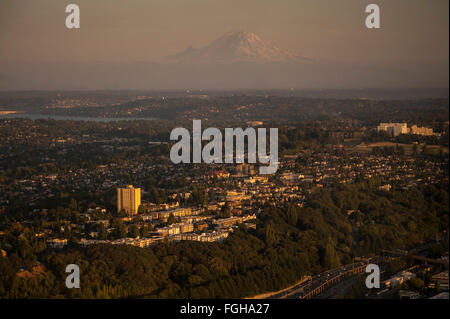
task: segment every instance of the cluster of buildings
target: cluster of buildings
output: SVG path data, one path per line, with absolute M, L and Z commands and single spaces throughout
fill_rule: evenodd
M 255 206 L 271 203 L 280 204 L 289 200 L 301 206 L 313 187 L 322 188 L 332 187 L 336 183 L 353 183 L 359 178 L 366 179 L 376 177 L 383 179 L 379 190 L 390 191 L 393 185 L 409 188 L 421 184 L 426 184 L 448 179 L 446 168 L 449 162 L 443 163 L 428 159 L 423 159 L 418 170 L 417 161 L 411 157 L 379 156 L 356 153 L 348 153 L 344 158 L 338 153 L 326 150 L 315 152 L 304 150 L 294 156 L 287 156 L 280 161 L 279 170 L 274 176 L 258 175 L 254 165 L 244 164 L 229 166 L 222 164 L 211 165 L 209 170 L 199 169 L 194 165 L 187 167 L 172 165 L 168 166 L 163 170 L 159 164 L 144 165 L 130 161 L 132 167 L 128 167 L 136 176 L 145 175 L 148 171 L 161 172 L 169 179 L 184 178 L 191 184 L 202 185 L 204 192 L 208 194 L 208 203 L 200 206 L 187 203 L 193 192 L 187 188 L 182 191 L 166 190 L 167 202 L 159 204 L 142 202 L 142 189 L 129 185 L 117 188 L 117 210 L 127 212 L 126 223 L 131 223 L 136 216 L 143 219 L 145 224 L 157 226 L 155 230 L 152 226 L 152 236 L 167 238 L 210 238 L 221 240 L 224 235 L 209 237 L 208 232 L 216 231 L 229 222 L 226 218 L 218 219 L 213 216 L 226 207 L 232 218 L 256 214 Z M 106 167 L 99 167 L 90 172 L 79 168 L 66 175 L 54 174 L 33 182 L 32 176 L 24 180 L 18 179 L 11 184 L 1 186 L 5 189 L 0 198 L 12 192 L 18 197 L 22 196 L 30 198 L 42 194 L 33 192 L 35 188 L 45 192 L 47 198 L 57 195 L 52 192 L 53 187 L 75 179 L 84 181 L 87 188 L 107 191 L 106 186 L 115 185 L 121 181 L 107 182 L 102 178 L 102 173 L 107 174 L 108 180 L 114 178 L 116 169 L 112 163 Z M 66 229 L 72 229 L 83 235 L 83 225 L 68 225 L 60 225 Z M 68 244 L 57 239 L 48 243 L 50 247 L 60 247 Z M 88 219 L 93 213 L 91 209 L 79 215 Z M 82 238 L 96 240 L 95 235 L 88 232 Z M 206 233 L 203 237 L 184 235 L 194 233 L 199 234 Z M 145 214 L 140 214 L 138 209 L 143 206 Z M 147 243 L 138 244 L 133 240 L 129 244 L 147 245 Z M 117 167 L 117 172 L 123 171 L 124 167 Z M 171 225 L 160 225 L 169 221 L 171 218 Z M 75 183 L 77 188 L 83 185 Z M 111 232 L 111 225 L 106 229 Z
M 203 233 L 199 234 L 193 233 L 178 234 L 173 237 L 174 242 L 175 241 L 181 241 L 185 240 L 189 241 L 210 242 L 222 241 L 223 240 L 229 236 L 229 232 L 222 230 L 218 230 L 220 231 L 215 231 L 207 233 Z
M 257 215 L 257 206 L 269 203 L 278 205 L 289 200 L 301 206 L 312 189 L 332 187 L 336 183 L 353 183 L 361 179 L 377 177 L 383 180 L 379 190 L 390 191 L 394 185 L 406 188 L 448 179 L 448 158 L 441 161 L 425 158 L 421 160 L 420 167 L 415 158 L 386 155 L 374 155 L 349 151 L 347 147 L 317 150 L 307 149 L 294 154 L 283 156 L 280 160 L 278 172 L 274 176 L 258 175 L 258 167 L 250 164 L 219 164 L 209 165 L 207 169 L 201 165 L 172 165 L 167 157 L 163 154 L 156 159 L 151 154 L 143 155 L 140 161 L 128 161 L 107 163 L 93 167 L 74 167 L 67 170 L 58 170 L 49 172 L 39 171 L 0 185 L 0 208 L 8 206 L 10 198 L 19 199 L 32 207 L 43 199 L 58 198 L 61 189 L 68 185 L 75 192 L 109 192 L 116 188 L 118 212 L 124 211 L 127 215 L 126 223 L 133 222 L 135 216 L 143 219 L 145 224 L 152 224 L 152 238 L 197 238 L 201 241 L 220 240 L 231 231 L 225 227 L 232 227 L 238 223 L 245 223 L 240 217 Z M 106 153 L 113 153 L 117 150 L 131 150 L 140 149 L 140 145 L 129 138 L 115 138 L 107 140 L 95 140 L 84 136 L 72 142 L 85 144 L 94 143 Z M 117 187 L 129 183 L 122 172 L 129 172 L 135 185 L 147 185 L 149 176 L 157 180 L 167 202 L 156 204 L 142 201 L 142 190 L 131 185 Z M 407 123 L 380 123 L 377 130 L 388 131 L 392 136 L 409 133 L 427 135 L 432 134 L 432 129 L 414 126 L 408 128 Z M 189 200 L 193 194 L 190 185 L 201 185 L 204 192 L 208 195 L 207 204 L 193 205 Z M 47 154 L 45 159 L 50 163 L 55 162 L 58 157 L 64 158 L 70 143 L 55 144 L 55 152 Z M 96 240 L 95 235 L 89 232 L 83 233 L 83 225 L 63 225 L 64 228 L 79 229 L 78 234 L 85 236 L 85 240 Z M 163 188 L 173 180 L 185 180 L 185 185 L 175 188 Z M 62 238 L 48 241 L 50 247 L 60 247 L 67 244 Z M 218 211 L 229 210 L 230 218 L 216 218 Z M 130 240 L 126 243 L 136 245 L 148 245 L 150 241 Z M 89 210 L 80 214 L 87 217 L 92 215 Z M 34 212 L 38 214 L 43 210 L 36 208 Z M 260 123 L 247 123 L 256 126 Z M 111 232 L 111 225 L 106 229 Z
M 85 246 L 96 244 L 129 245 L 140 247 L 147 247 L 163 240 L 176 241 L 188 240 L 193 241 L 208 242 L 221 241 L 229 236 L 229 233 L 233 231 L 235 226 L 256 219 L 256 214 L 249 214 L 224 218 L 218 218 L 214 215 L 204 214 L 215 210 L 220 209 L 221 205 L 208 205 L 205 207 L 180 207 L 178 203 L 163 204 L 141 203 L 141 189 L 133 187 L 131 184 L 124 187 L 117 188 L 117 212 L 126 212 L 127 216 L 122 218 L 123 221 L 133 223 L 136 218 L 141 218 L 143 222 L 153 226 L 153 230 L 150 232 L 148 237 L 142 237 L 130 238 L 128 237 L 111 240 L 103 239 L 93 239 L 98 236 L 98 232 L 93 232 L 87 235 L 94 238 L 89 239 L 82 237 L 79 241 L 80 245 Z M 225 197 L 235 203 L 245 200 L 249 200 L 251 196 L 235 192 L 228 192 Z M 52 248 L 62 248 L 68 244 L 67 239 L 60 239 L 56 238 L 47 240 L 47 245 Z M 87 223 L 103 224 L 109 232 L 113 231 L 108 220 L 87 221 Z M 141 204 L 145 209 L 145 214 L 139 211 Z M 89 220 L 88 212 L 82 215 Z M 254 224 L 249 224 L 248 227 L 256 226 Z M 172 218 L 172 223 L 168 223 L 170 218 Z
M 417 272 L 422 271 L 423 273 L 427 272 L 431 272 L 433 267 L 428 265 L 415 265 L 407 269 L 401 271 L 388 279 L 383 281 L 381 285 L 382 290 L 377 293 L 377 295 L 381 295 L 396 288 L 401 287 L 402 284 L 412 279 L 416 278 Z M 449 272 L 450 271 L 446 270 L 432 275 L 430 281 L 425 288 L 435 289 L 438 284 L 442 292 L 441 292 L 434 296 L 429 299 L 448 299 L 449 283 Z M 419 299 L 424 297 L 418 292 L 412 289 L 406 290 L 404 288 L 398 291 L 400 299 Z
M 407 269 L 409 270 L 405 270 L 398 273 L 394 276 L 382 282 L 382 286 L 385 288 L 394 288 L 407 281 L 412 279 L 416 277 L 416 274 L 411 270 L 413 269 Z
M 431 288 L 435 288 L 435 285 L 438 284 L 443 291 L 449 291 L 449 272 L 448 270 L 439 273 L 432 276 L 432 280 L 429 286 Z
M 295 199 L 302 200 L 304 194 L 295 187 L 304 182 L 316 187 L 326 187 L 336 178 L 343 182 L 350 182 L 361 174 L 365 177 L 381 175 L 392 179 L 405 185 L 413 185 L 419 183 L 428 183 L 441 178 L 442 169 L 436 161 L 426 160 L 424 169 L 417 171 L 414 160 L 391 157 L 365 157 L 353 154 L 344 159 L 340 155 L 335 155 L 336 148 L 317 152 L 302 151 L 296 155 L 287 156 L 280 162 L 276 177 L 284 186 L 275 185 L 265 176 L 256 175 L 258 168 L 253 165 L 218 165 L 212 170 L 199 170 L 197 166 L 171 165 L 168 158 L 161 157 L 161 162 L 156 161 L 150 156 L 142 161 L 128 161 L 120 163 L 109 163 L 90 168 L 79 167 L 64 171 L 52 171 L 47 173 L 43 170 L 15 179 L 12 183 L 0 184 L 0 207 L 7 207 L 9 198 L 20 199 L 31 207 L 38 206 L 42 198 L 56 198 L 59 193 L 57 189 L 69 185 L 74 192 L 108 192 L 120 185 L 127 184 L 123 172 L 129 172 L 133 177 L 133 183 L 143 185 L 148 176 L 155 176 L 159 180 L 168 182 L 175 179 L 184 179 L 190 184 L 203 184 L 210 190 L 223 193 L 223 189 L 214 189 L 208 186 L 216 180 L 235 181 L 239 184 L 233 191 L 251 197 L 251 202 L 264 202 L 274 197 L 281 201 Z M 51 151 L 43 159 L 52 165 L 57 159 L 66 156 L 72 144 L 94 145 L 106 153 L 112 153 L 118 150 L 137 150 L 141 147 L 130 138 L 116 138 L 100 140 L 84 135 L 73 139 L 71 143 L 55 143 Z M 129 189 L 125 187 L 117 195 L 117 201 L 121 201 L 117 206 L 136 214 L 140 204 L 137 200 L 139 189 Z M 388 131 L 395 135 L 410 132 L 421 134 L 431 134 L 432 129 L 414 126 L 409 129 L 406 123 L 380 123 L 377 129 Z M 307 163 L 299 170 L 290 169 L 299 157 Z M 190 197 L 190 191 L 170 195 L 178 199 Z
M 128 238 L 122 238 L 114 240 L 102 240 L 86 239 L 82 238 L 79 242 L 79 244 L 86 247 L 86 246 L 94 244 L 100 244 L 123 245 L 130 245 L 142 248 L 148 247 L 153 244 L 163 239 L 162 237 L 150 238 L 130 238 L 126 237 Z
M 387 132 L 389 136 L 395 137 L 401 134 L 412 134 L 419 135 L 428 136 L 439 135 L 436 133 L 434 133 L 432 128 L 423 127 L 419 127 L 416 125 L 412 125 L 411 128 L 408 128 L 407 123 L 380 123 L 377 128 L 377 132 L 383 131 Z
M 439 163 L 433 160 L 425 159 L 419 170 L 417 161 L 411 157 L 402 158 L 394 155 L 379 156 L 354 153 L 347 153 L 345 158 L 337 154 L 329 154 L 319 152 L 307 154 L 300 153 L 299 157 L 308 159 L 301 167 L 301 171 L 294 167 L 291 168 L 287 162 L 279 171 L 280 180 L 292 189 L 297 185 L 301 185 L 301 189 L 308 188 L 308 185 L 315 186 L 320 188 L 332 186 L 335 182 L 344 183 L 353 183 L 358 179 L 368 179 L 376 177 L 380 178 L 382 181 L 381 189 L 389 191 L 393 183 L 394 184 L 407 188 L 426 183 L 431 183 L 441 180 L 448 180 L 446 167 L 446 163 Z

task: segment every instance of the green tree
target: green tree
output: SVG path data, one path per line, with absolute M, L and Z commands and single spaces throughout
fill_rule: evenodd
M 167 224 L 168 223 L 170 225 L 176 222 L 176 220 L 173 214 L 171 213 L 168 218 Z
M 135 224 L 131 225 L 128 233 L 128 236 L 132 238 L 136 238 L 140 236 L 139 228 L 135 225 L 133 225 Z
M 100 240 L 104 240 L 107 239 L 107 232 L 105 227 L 103 223 L 100 223 L 98 227 L 98 237 Z

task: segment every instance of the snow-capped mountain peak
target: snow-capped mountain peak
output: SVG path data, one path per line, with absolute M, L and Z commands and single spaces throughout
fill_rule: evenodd
M 260 62 L 281 61 L 310 60 L 303 56 L 291 53 L 267 42 L 263 40 L 257 35 L 251 32 L 240 30 L 235 30 L 227 33 L 220 37 L 203 48 L 193 48 L 190 46 L 182 52 L 172 56 L 169 58 L 181 61 L 211 62 L 228 61 L 262 61 Z

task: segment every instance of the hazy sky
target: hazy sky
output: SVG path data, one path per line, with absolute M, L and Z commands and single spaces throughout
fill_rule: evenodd
M 73 0 L 69 1 L 55 0 L 0 0 L 0 63 L 21 62 L 126 62 L 149 61 L 182 51 L 189 45 L 196 47 L 204 46 L 230 30 L 243 29 L 252 32 L 282 48 L 321 60 L 410 68 L 417 66 L 448 69 L 449 43 L 449 0 L 443 0 L 293 0 Z M 69 30 L 65 28 L 65 6 L 71 2 L 79 4 L 81 12 L 81 29 Z M 365 5 L 375 2 L 381 7 L 381 29 L 365 29 L 365 15 Z
M 195 47 L 204 45 L 232 29 L 242 29 L 253 32 L 283 48 L 299 52 L 316 58 L 352 61 L 385 61 L 404 60 L 411 61 L 448 60 L 448 39 L 449 33 L 448 0 L 399 0 L 377 1 L 381 8 L 382 28 L 378 30 L 369 30 L 364 27 L 365 6 L 372 1 L 346 0 L 151 0 L 78 0 L 73 1 L 51 0 L 1 0 L 0 5 L 0 60 L 9 61 L 146 61 L 180 51 L 191 44 Z M 65 29 L 65 6 L 71 2 L 79 4 L 81 12 L 81 27 L 78 31 Z

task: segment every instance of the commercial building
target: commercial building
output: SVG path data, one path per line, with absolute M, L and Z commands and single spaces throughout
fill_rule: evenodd
M 439 283 L 440 286 L 442 290 L 447 291 L 449 290 L 449 270 L 436 274 L 432 276 L 432 283 L 434 284 Z
M 194 230 L 194 225 L 192 224 L 181 224 L 180 227 L 180 233 L 184 233 L 193 232 Z
M 175 235 L 173 239 L 177 241 L 193 241 L 208 242 L 212 242 L 221 241 L 228 237 L 230 233 L 223 231 L 217 231 L 219 232 L 213 231 L 215 232 L 203 233 L 202 234 L 188 233 Z
M 377 128 L 378 132 L 382 131 L 386 131 L 387 132 L 389 136 L 393 137 L 397 136 L 401 134 L 413 134 L 427 136 L 440 135 L 435 133 L 434 133 L 432 128 L 422 127 L 418 127 L 417 125 L 413 125 L 409 128 L 407 127 L 407 123 L 380 123 Z
M 127 187 L 123 188 L 117 188 L 117 210 L 119 213 L 122 209 L 131 215 L 135 215 L 138 213 L 138 209 L 141 204 L 141 188 L 135 188 L 131 185 L 127 185 Z
M 245 200 L 249 200 L 251 199 L 251 195 L 247 195 L 243 192 L 231 191 L 227 191 L 226 197 L 226 201 L 229 202 L 239 202 Z
M 205 222 L 201 222 L 203 223 L 199 223 L 195 224 L 195 230 L 198 231 L 203 231 L 207 229 L 208 228 L 208 224 Z
M 417 276 L 413 273 L 408 271 L 402 271 L 399 273 L 387 280 L 382 283 L 385 288 L 393 288 L 407 281 L 416 277 Z
M 380 123 L 377 129 L 378 132 L 382 131 L 386 131 L 387 132 L 389 136 L 393 136 L 393 137 L 397 136 L 401 134 L 408 134 L 409 132 L 407 125 L 407 123 Z
M 66 239 L 60 239 L 54 238 L 56 239 L 51 239 L 47 240 L 47 243 L 50 248 L 58 248 L 60 249 L 66 246 L 68 242 L 68 240 Z
M 423 127 L 419 127 L 415 125 L 412 125 L 410 131 L 411 134 L 422 135 L 426 136 L 430 136 L 435 135 L 432 128 Z
M 170 210 L 164 211 L 153 212 L 149 215 L 151 215 L 153 219 L 158 219 L 167 222 L 171 214 L 175 217 L 183 217 L 188 216 L 199 215 L 200 214 L 200 210 L 187 207 L 188 208 L 178 208 Z

